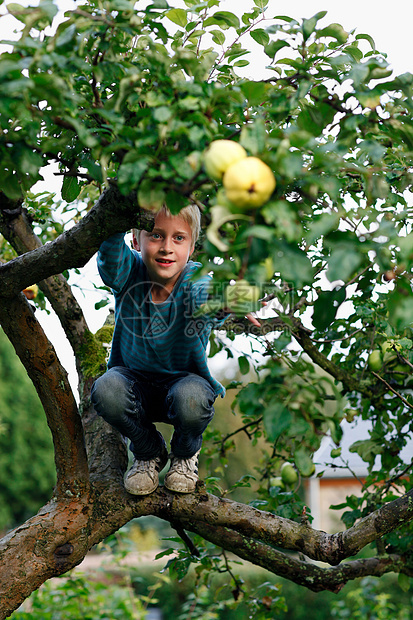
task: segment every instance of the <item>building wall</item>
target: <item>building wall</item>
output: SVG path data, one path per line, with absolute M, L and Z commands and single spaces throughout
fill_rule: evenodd
M 306 481 L 306 494 L 308 505 L 314 518 L 312 525 L 314 529 L 318 529 L 330 533 L 334 533 L 345 529 L 340 517 L 347 509 L 335 510 L 330 510 L 330 506 L 343 503 L 347 495 L 360 495 L 363 481 L 359 481 L 353 477 L 349 478 L 312 478 Z

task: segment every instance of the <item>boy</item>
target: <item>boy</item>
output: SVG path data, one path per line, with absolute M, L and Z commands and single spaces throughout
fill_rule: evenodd
M 92 390 L 92 401 L 97 412 L 124 436 L 130 439 L 130 448 L 134 456 L 134 462 L 124 479 L 126 491 L 135 495 L 151 494 L 159 484 L 159 472 L 165 467 L 168 457 L 165 441 L 153 423 L 166 422 L 175 426 L 171 442 L 171 465 L 163 483 L 169 490 L 180 493 L 194 492 L 198 476 L 198 460 L 203 433 L 214 414 L 213 404 L 217 396 L 225 393 L 223 386 L 211 376 L 207 365 L 206 350 L 212 326 L 219 324 L 210 317 L 193 318 L 193 312 L 208 299 L 209 275 L 193 281 L 192 276 L 201 265 L 189 260 L 200 231 L 200 211 L 195 205 L 189 205 L 174 217 L 165 206 L 156 215 L 152 232 L 133 230 L 133 250 L 127 247 L 122 234 L 116 234 L 101 245 L 98 255 L 98 269 L 104 283 L 112 288 L 115 298 L 115 327 L 107 372 L 94 383 Z

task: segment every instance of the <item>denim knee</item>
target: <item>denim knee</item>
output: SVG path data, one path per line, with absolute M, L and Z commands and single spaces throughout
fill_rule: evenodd
M 209 383 L 204 379 L 196 375 L 190 375 L 175 383 L 170 390 L 167 398 L 168 406 L 168 416 L 174 425 L 178 424 L 187 428 L 193 426 L 197 427 L 199 426 L 204 427 L 210 422 L 214 414 L 213 404 L 215 400 L 215 395 Z
M 97 414 L 104 418 L 107 422 L 112 423 L 119 419 L 125 411 L 128 399 L 127 394 L 131 389 L 131 383 L 128 379 L 118 372 L 112 372 L 109 370 L 95 381 L 92 387 L 91 394 L 91 399 Z

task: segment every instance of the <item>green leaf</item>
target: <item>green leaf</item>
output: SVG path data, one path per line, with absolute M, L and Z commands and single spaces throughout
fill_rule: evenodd
M 283 48 L 284 47 L 288 47 L 290 46 L 288 42 L 287 41 L 279 40 L 275 40 L 270 43 L 264 47 L 264 51 L 266 55 L 273 59 L 279 50 Z
M 346 31 L 344 29 L 341 25 L 336 23 L 333 23 L 318 31 L 317 35 L 320 39 L 320 37 L 329 37 L 334 38 L 341 44 L 345 43 L 349 37 L 349 33 Z
M 304 251 L 300 250 L 296 245 L 279 242 L 274 247 L 273 259 L 275 268 L 280 274 L 283 280 L 300 288 L 306 283 L 312 282 L 314 269 L 310 261 Z
M 178 192 L 173 190 L 171 190 L 166 193 L 166 197 L 165 201 L 167 206 L 171 212 L 171 213 L 176 214 L 183 208 L 188 205 L 188 199 L 184 196 Z
M 333 213 L 324 213 L 318 218 L 313 218 L 308 227 L 309 229 L 305 236 L 306 241 L 308 245 L 312 245 L 315 241 L 326 235 L 330 232 L 337 229 L 339 224 L 339 218 L 337 214 Z
M 243 147 L 253 155 L 256 156 L 265 151 L 267 137 L 264 120 L 258 119 L 252 124 L 245 124 L 241 130 L 240 143 Z
M 346 300 L 346 291 L 345 287 L 337 287 L 332 291 L 322 291 L 318 292 L 318 297 L 314 304 L 314 311 L 312 319 L 312 322 L 315 328 L 322 331 L 328 328 L 335 318 L 340 305 Z
M 410 577 L 404 573 L 399 573 L 398 576 L 398 584 L 403 592 L 407 592 L 410 588 Z
M 391 324 L 395 326 L 397 330 L 402 330 L 413 325 L 413 299 L 411 291 L 405 290 L 403 294 L 401 287 L 397 287 L 389 297 L 388 305 L 389 309 L 389 320 Z
M 384 448 L 375 441 L 371 439 L 366 440 L 360 440 L 355 442 L 350 446 L 349 451 L 353 453 L 357 453 L 361 458 L 363 460 L 371 465 L 373 465 L 377 455 L 381 454 Z
M 330 104 L 320 103 L 317 105 L 305 105 L 298 116 L 297 121 L 298 126 L 315 136 L 319 136 L 323 131 L 333 120 L 336 113 L 335 109 Z
M 81 186 L 80 186 L 76 177 L 70 176 L 65 176 L 63 180 L 62 189 L 61 191 L 62 199 L 69 203 L 75 200 L 79 195 L 81 190 Z
M 288 409 L 281 403 L 274 403 L 265 410 L 263 418 L 264 423 L 264 427 L 270 441 L 275 442 L 280 435 L 288 429 L 291 423 L 292 417 Z
M 223 45 L 225 42 L 226 38 L 224 33 L 220 30 L 211 30 L 210 33 L 212 37 L 213 42 L 219 45 Z
M 302 26 L 302 30 L 304 38 L 304 41 L 308 40 L 308 39 L 315 30 L 317 22 L 318 21 L 316 16 L 312 16 L 314 17 L 307 19 L 303 19 Z
M 144 179 L 141 183 L 139 187 L 138 194 L 138 202 L 140 207 L 152 211 L 157 211 L 162 207 L 165 202 L 165 194 L 164 190 L 157 185 L 153 183 L 152 179 Z
M 355 271 L 362 261 L 362 257 L 356 252 L 356 247 L 349 244 L 341 244 L 334 248 L 328 260 L 328 265 L 327 276 L 330 282 L 338 280 L 347 281 L 347 279 L 353 275 Z
M 2 170 L 2 184 L 1 189 L 7 197 L 13 200 L 17 200 L 22 198 L 22 189 L 18 179 L 17 175 L 9 174 L 5 174 Z
M 250 105 L 259 105 L 263 103 L 266 99 L 267 94 L 268 90 L 268 85 L 263 82 L 248 81 L 243 83 L 242 83 L 240 87 L 243 94 L 246 98 Z M 246 125 L 243 126 L 246 127 Z
M 122 194 L 126 195 L 138 186 L 139 183 L 147 169 L 150 159 L 149 157 L 140 155 L 135 152 L 130 152 L 124 159 L 118 171 L 118 180 L 119 188 Z
M 250 35 L 253 39 L 255 41 L 259 44 L 264 46 L 268 45 L 270 39 L 269 35 L 264 29 L 260 28 L 256 28 L 255 30 L 250 31 Z
M 160 123 L 165 123 L 170 120 L 170 119 L 173 114 L 173 112 L 170 107 L 165 106 L 161 106 L 157 108 L 154 111 L 153 115 L 156 121 Z
M 172 9 L 166 13 L 166 17 L 171 21 L 177 25 L 181 27 L 185 27 L 187 24 L 187 11 L 183 9 L 177 8 L 173 8 L 175 9 Z
M 288 201 L 278 200 L 280 201 L 272 201 L 268 203 L 262 208 L 261 212 L 266 222 L 273 225 L 280 236 L 282 236 L 289 242 L 299 241 L 302 237 L 303 227 L 296 213 Z
M 224 29 L 226 29 L 232 26 L 237 30 L 240 26 L 239 18 L 231 12 L 225 11 L 218 11 L 210 17 L 205 20 L 203 24 L 205 28 L 206 27 L 212 25 L 217 25 Z
M 356 40 L 367 40 L 371 46 L 372 50 L 375 51 L 376 49 L 375 43 L 373 39 L 370 35 L 361 33 L 361 34 L 356 35 Z
M 294 455 L 294 461 L 296 466 L 298 470 L 302 476 L 307 477 L 311 476 L 314 471 L 314 466 L 313 461 L 309 453 L 303 448 L 298 448 Z
M 17 159 L 19 167 L 23 172 L 32 176 L 36 176 L 43 163 L 42 157 L 37 153 L 33 151 L 26 148 L 19 148 L 16 159 Z
M 239 358 L 238 356 L 238 361 L 239 369 L 242 375 L 245 375 L 249 373 L 250 368 L 250 364 L 248 358 L 244 356 L 240 356 Z

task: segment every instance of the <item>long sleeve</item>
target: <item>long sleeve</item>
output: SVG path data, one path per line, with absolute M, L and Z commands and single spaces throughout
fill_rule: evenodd
M 98 252 L 97 264 L 99 273 L 104 283 L 111 288 L 117 293 L 120 293 L 124 288 L 130 276 L 133 267 L 137 260 L 138 254 L 128 247 L 124 240 L 124 233 L 119 233 L 111 237 L 102 243 Z

